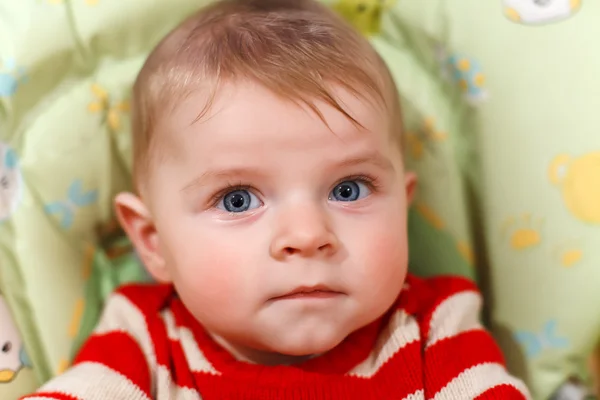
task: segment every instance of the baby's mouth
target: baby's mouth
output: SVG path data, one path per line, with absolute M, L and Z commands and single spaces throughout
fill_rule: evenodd
M 317 285 L 313 286 L 301 286 L 287 293 L 271 298 L 271 300 L 277 300 L 300 299 L 326 299 L 336 297 L 344 294 L 343 293 L 333 290 L 328 287 L 324 285 Z

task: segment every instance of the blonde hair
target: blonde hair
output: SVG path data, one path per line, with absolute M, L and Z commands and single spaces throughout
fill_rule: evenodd
M 203 109 L 199 111 L 198 120 L 209 110 L 220 85 L 238 80 L 251 80 L 288 99 L 307 106 L 323 119 L 314 101 L 322 101 L 338 110 L 356 123 L 353 118 L 336 99 L 333 88 L 341 88 L 359 97 L 385 106 L 396 120 L 393 124 L 399 135 L 401 121 L 398 96 L 393 80 L 384 63 L 365 38 L 329 9 L 313 0 L 221 0 L 205 8 L 185 21 L 162 40 L 149 56 L 136 80 L 133 96 L 132 123 L 134 159 L 134 184 L 139 191 L 140 184 L 150 167 L 150 155 L 156 153 L 156 124 L 165 113 L 172 112 L 178 103 L 197 90 L 209 90 L 209 100 Z

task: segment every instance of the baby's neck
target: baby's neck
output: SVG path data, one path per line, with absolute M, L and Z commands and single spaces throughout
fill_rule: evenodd
M 269 366 L 284 365 L 291 365 L 300 363 L 319 355 L 311 355 L 295 356 L 259 350 L 246 347 L 233 345 L 219 336 L 214 334 L 210 333 L 211 337 L 222 347 L 230 353 L 237 360 L 249 363 Z

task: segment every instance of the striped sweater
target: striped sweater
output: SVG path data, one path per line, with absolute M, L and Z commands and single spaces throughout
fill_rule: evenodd
M 238 361 L 211 339 L 199 323 L 191 316 L 170 286 L 136 284 L 123 287 L 110 297 L 98 327 L 82 348 L 70 370 L 44 385 L 38 392 L 23 398 L 29 400 L 148 400 L 285 399 L 304 400 L 335 399 L 404 399 L 408 400 L 429 399 L 497 399 L 506 400 L 530 398 L 525 385 L 506 372 L 501 352 L 490 335 L 481 327 L 478 316 L 482 299 L 472 283 L 461 278 L 437 278 L 425 280 L 409 277 L 396 303 L 382 318 L 350 335 L 336 348 L 325 354 L 292 366 L 264 366 Z

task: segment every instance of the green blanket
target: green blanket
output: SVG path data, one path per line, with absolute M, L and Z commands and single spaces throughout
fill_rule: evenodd
M 600 300 L 600 185 L 600 50 L 600 3 L 596 1 L 556 0 L 327 0 L 328 4 L 366 34 L 391 68 L 403 101 L 407 143 L 407 162 L 421 177 L 419 192 L 410 216 L 411 269 L 420 275 L 456 273 L 478 279 L 488 304 L 486 319 L 502 345 L 512 370 L 529 383 L 537 399 L 545 399 L 570 377 L 587 379 L 586 360 L 600 333 L 600 316 L 590 304 Z M 148 278 L 114 219 L 111 201 L 116 192 L 130 188 L 129 92 L 132 81 L 151 48 L 174 25 L 209 0 L 0 0 L 0 290 L 6 301 L 0 309 L 0 398 L 11 400 L 64 370 L 98 318 L 105 296 L 119 283 Z

